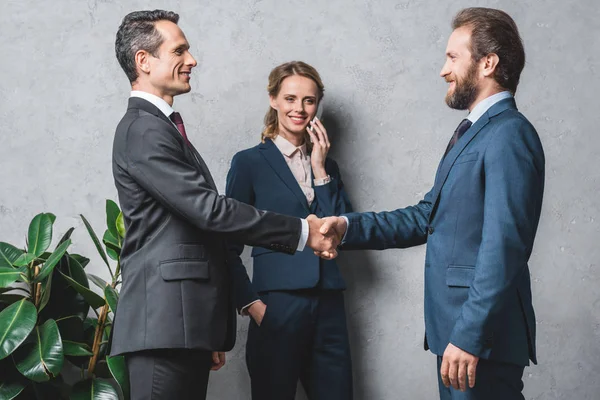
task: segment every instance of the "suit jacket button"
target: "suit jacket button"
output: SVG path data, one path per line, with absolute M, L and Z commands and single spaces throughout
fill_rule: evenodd
M 428 230 L 429 235 L 432 235 L 434 233 L 434 229 L 431 225 L 430 227 L 429 225 Z

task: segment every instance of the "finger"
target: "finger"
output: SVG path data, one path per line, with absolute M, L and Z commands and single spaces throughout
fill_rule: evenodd
M 450 362 L 448 376 L 450 383 L 454 389 L 459 390 L 458 381 L 458 363 L 456 362 Z
M 461 391 L 466 391 L 466 378 L 468 363 L 466 362 L 461 362 L 458 367 L 458 384 Z
M 320 120 L 321 119 L 316 118 L 316 124 L 320 129 L 322 133 L 325 143 L 329 146 L 330 144 L 327 132 L 324 126 Z
M 443 383 L 445 387 L 449 387 L 450 383 L 448 375 L 449 371 L 449 364 L 446 357 L 443 357 L 442 364 L 440 370 L 440 375 Z
M 308 133 L 311 139 L 311 143 L 313 144 L 313 149 L 316 147 L 320 147 L 319 139 L 317 137 L 312 130 L 307 127 L 306 130 Z
M 219 354 L 220 360 L 220 365 L 221 367 L 225 365 L 226 363 L 226 356 L 224 352 L 220 352 Z
M 476 371 L 478 360 L 476 360 L 473 362 L 468 364 L 467 371 L 469 387 L 472 388 L 475 386 L 476 376 Z
M 328 143 L 326 141 L 322 130 L 317 123 L 313 123 L 313 125 L 312 125 L 316 135 L 317 135 L 320 143 L 320 145 L 324 146 Z

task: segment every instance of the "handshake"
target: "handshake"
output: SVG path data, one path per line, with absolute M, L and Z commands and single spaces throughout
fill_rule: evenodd
M 321 219 L 311 214 L 306 219 L 309 225 L 309 235 L 306 245 L 313 249 L 316 255 L 324 259 L 333 259 L 337 257 L 337 248 L 345 234 L 347 228 L 347 224 L 345 219 L 341 217 L 327 217 Z

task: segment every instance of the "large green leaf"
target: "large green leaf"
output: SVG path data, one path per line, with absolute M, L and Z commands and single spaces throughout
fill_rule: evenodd
M 83 267 L 76 258 L 69 257 L 67 265 L 68 274 L 71 278 L 84 287 L 89 288 L 89 283 L 87 275 Z
M 62 341 L 56 321 L 49 319 L 41 326 L 36 327 L 33 333 L 33 337 L 32 342 L 20 347 L 13 355 L 16 367 L 25 377 L 36 382 L 43 382 L 55 377 L 59 374 L 63 366 L 64 358 Z
M 0 242 L 0 267 L 8 268 L 12 267 L 14 262 L 25 252 L 9 244 L 4 242 Z
M 70 258 L 73 259 L 75 259 L 84 269 L 89 263 L 90 261 L 91 260 L 87 258 L 77 254 L 70 254 Z
M 75 228 L 73 227 L 71 227 L 63 236 L 59 241 L 58 244 L 59 245 L 66 241 L 66 240 L 70 239 L 71 236 Z
M 107 253 L 112 260 L 118 261 L 121 250 L 121 247 L 118 239 L 112 235 L 112 233 L 107 229 L 103 237 L 103 242 L 106 247 Z
M 22 390 L 26 387 L 25 383 L 21 381 L 11 382 L 6 382 L 2 381 L 0 384 L 0 399 L 5 400 L 11 400 L 20 394 Z
M 79 283 L 59 270 L 59 271 L 62 276 L 77 292 L 83 296 L 86 301 L 92 308 L 96 309 L 103 306 L 105 304 L 105 300 L 97 294 Z
M 113 377 L 119 385 L 124 396 L 125 400 L 129 400 L 130 394 L 130 386 L 128 373 L 126 364 L 124 356 L 115 356 L 111 357 L 106 358 L 108 366 Z
M 16 348 L 22 344 L 32 331 L 35 326 L 37 318 L 37 311 L 34 305 L 26 299 L 20 301 L 9 306 L 0 313 L 0 360 L 11 354 Z
M 27 253 L 23 253 L 20 257 L 15 260 L 13 264 L 16 267 L 21 267 L 27 265 L 36 259 L 36 255 L 34 254 Z
M 118 216 L 116 226 L 117 224 L 117 229 L 119 236 L 121 239 L 125 237 L 126 230 L 125 228 L 124 217 L 122 212 L 120 212 Z
M 83 343 L 79 343 L 71 341 L 63 340 L 63 348 L 65 356 L 92 356 L 93 354 L 90 348 L 87 344 Z
M 104 292 L 106 300 L 106 301 L 109 305 L 110 309 L 115 313 L 116 313 L 118 300 L 118 294 L 115 289 L 111 286 L 107 286 L 104 288 Z
M 120 212 L 121 212 L 118 206 L 114 201 L 107 199 L 106 204 L 107 227 L 110 232 L 115 238 L 119 237 L 117 226 L 117 222 Z
M 0 288 L 5 288 L 15 282 L 19 279 L 21 274 L 21 270 L 10 267 L 0 267 Z
M 99 277 L 93 274 L 89 274 L 89 272 L 87 275 L 90 281 L 91 281 L 103 291 L 104 291 L 104 289 L 108 284 L 106 281 Z
M 56 250 L 55 250 L 44 264 L 34 282 L 40 282 L 48 276 L 53 270 L 56 265 L 61 259 L 64 255 L 67 249 L 71 245 L 71 241 L 72 240 L 68 239 L 58 246 Z
M 40 303 L 38 309 L 40 313 L 44 308 L 45 308 L 48 303 L 51 294 L 52 280 L 54 274 L 50 273 L 46 280 L 43 282 L 41 290 L 42 290 L 42 295 Z
M 37 214 L 30 223 L 28 234 L 28 253 L 33 254 L 37 257 L 41 256 L 46 251 L 50 245 L 52 237 L 52 226 L 54 221 L 51 214 Z
M 74 387 L 69 400 L 119 400 L 117 392 L 108 382 L 96 378 L 78 382 Z
M 87 220 L 84 216 L 80 214 L 80 216 L 82 219 L 85 225 L 87 230 L 95 245 L 99 254 L 106 264 L 110 269 L 110 266 L 106 255 L 96 234 L 91 226 Z

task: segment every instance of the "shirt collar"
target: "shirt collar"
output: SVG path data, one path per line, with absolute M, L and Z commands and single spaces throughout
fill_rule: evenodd
M 493 95 L 488 97 L 477 104 L 469 114 L 467 118 L 470 121 L 474 124 L 477 120 L 495 104 L 500 101 L 509 98 L 513 97 L 509 91 L 502 91 L 504 92 L 497 93 Z
M 146 100 L 156 106 L 168 119 L 174 111 L 172 107 L 163 99 L 155 95 L 151 94 L 147 92 L 139 91 L 133 90 L 135 91 L 131 91 L 130 97 L 137 97 Z
M 298 147 L 294 146 L 292 143 L 280 135 L 277 135 L 273 141 L 282 154 L 290 158 L 297 150 L 301 150 L 301 155 L 306 156 L 306 143 L 304 143 Z

